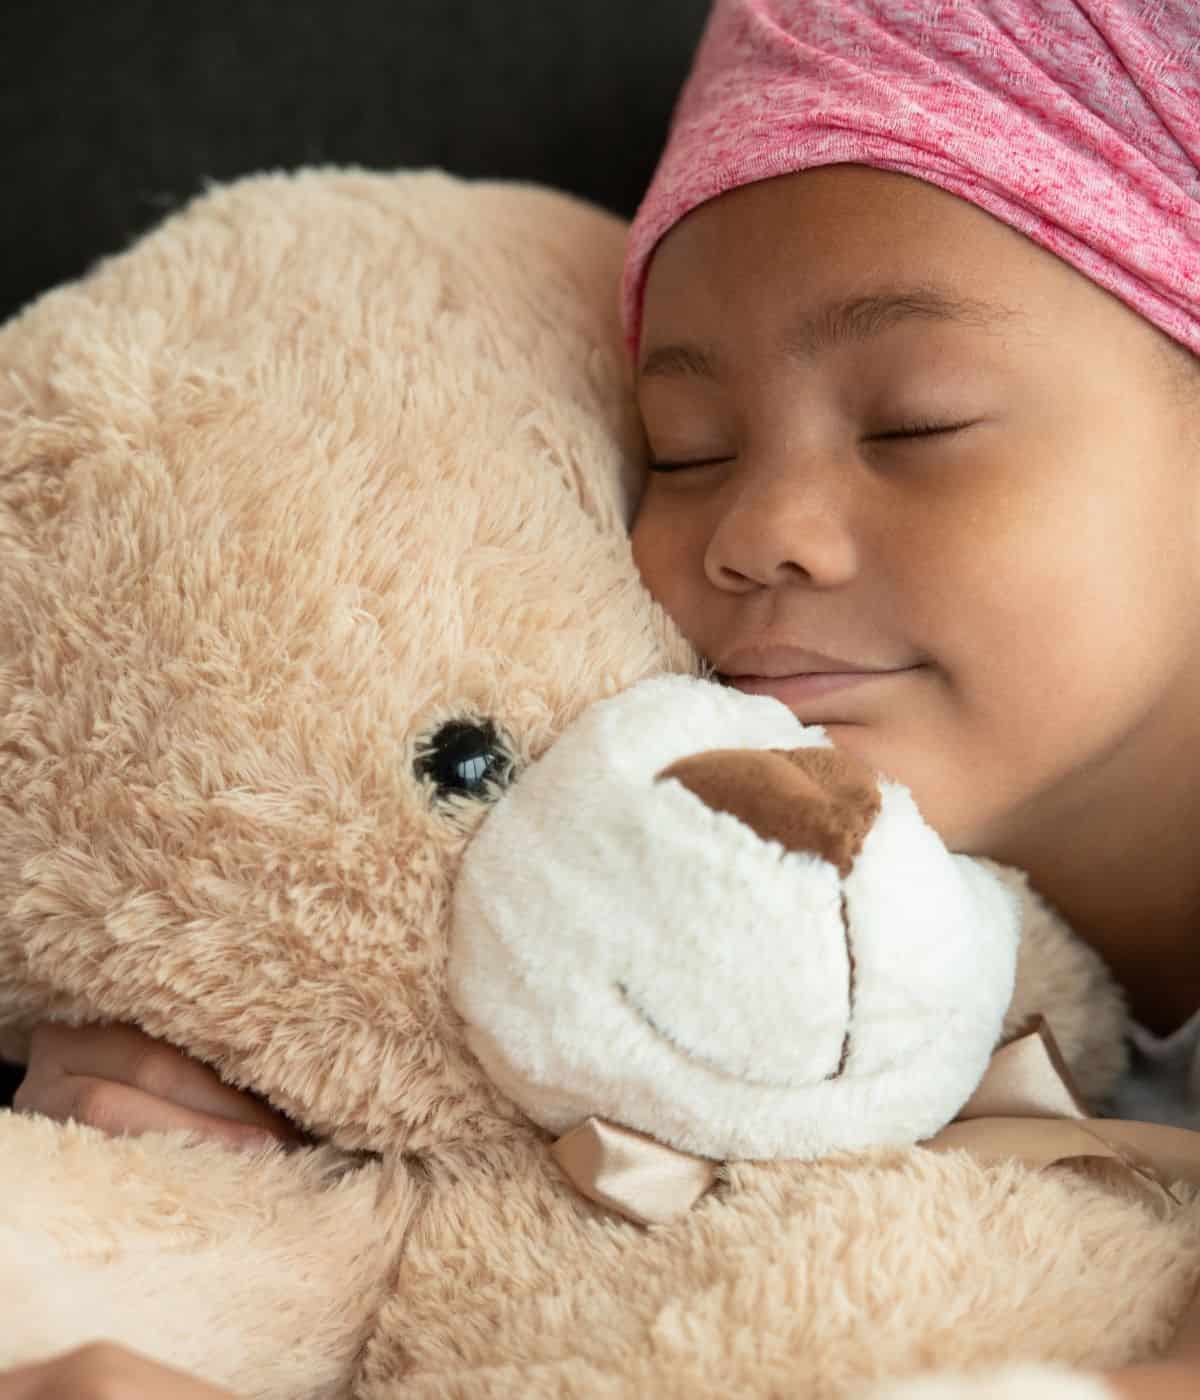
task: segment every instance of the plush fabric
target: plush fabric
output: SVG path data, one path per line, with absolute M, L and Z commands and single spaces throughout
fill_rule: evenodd
M 694 672 L 696 660 L 639 585 L 625 534 L 639 444 L 613 300 L 624 234 L 617 220 L 542 190 L 330 171 L 260 179 L 213 193 L 80 284 L 49 295 L 0 332 L 0 1025 L 14 1054 L 36 1017 L 133 1019 L 257 1090 L 327 1145 L 236 1156 L 167 1136 L 128 1141 L 0 1114 L 0 1365 L 107 1334 L 256 1397 L 803 1396 L 839 1400 L 934 1367 L 983 1370 L 1014 1360 L 1106 1366 L 1157 1352 L 1200 1276 L 1200 1209 L 1190 1191 L 1167 1213 L 1089 1177 L 907 1148 L 802 1163 L 736 1163 L 678 1224 L 644 1230 L 582 1200 L 557 1171 L 540 1131 L 487 1078 L 448 999 L 449 912 L 460 862 L 493 801 L 593 703 L 660 671 Z M 1102 967 L 1029 895 L 1011 1017 L 1041 1006 L 1081 1080 L 1100 1092 L 1119 1068 L 1124 1011 Z

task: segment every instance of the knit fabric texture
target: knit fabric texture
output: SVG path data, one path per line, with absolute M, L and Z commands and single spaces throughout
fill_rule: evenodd
M 676 222 L 704 202 L 747 183 L 818 166 L 852 162 L 915 176 L 975 204 L 1055 253 L 1193 351 L 1200 353 L 1200 9 L 1197 0 L 716 0 L 674 119 L 667 146 L 630 234 L 623 288 L 623 311 L 628 342 L 637 347 L 645 275 L 655 247 Z

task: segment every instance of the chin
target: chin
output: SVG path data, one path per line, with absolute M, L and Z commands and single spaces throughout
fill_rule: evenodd
M 860 759 L 885 776 L 909 786 L 901 771 L 902 765 L 895 760 L 894 749 L 880 733 L 876 726 L 858 722 L 821 722 L 820 727 L 824 729 L 831 741 L 838 747 Z
M 972 820 L 937 773 L 903 753 L 897 743 L 891 743 L 874 725 L 832 722 L 822 726 L 835 745 L 862 760 L 883 776 L 906 787 L 910 791 L 922 817 L 950 849 L 963 854 L 983 854 L 979 848 L 983 843 L 978 822 Z
M 941 839 L 947 848 L 958 854 L 977 857 L 990 855 L 989 844 L 979 823 L 952 801 L 939 801 L 935 798 L 923 797 L 915 788 L 911 788 L 919 812 L 926 823 Z

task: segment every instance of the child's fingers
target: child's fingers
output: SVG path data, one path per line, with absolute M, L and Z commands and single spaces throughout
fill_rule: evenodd
M 74 1027 L 47 1023 L 34 1031 L 26 1076 L 13 1103 L 21 1111 L 38 1112 L 60 1120 L 75 1119 L 111 1132 L 164 1131 L 184 1125 L 213 1136 L 216 1122 L 224 1126 L 216 1135 L 245 1141 L 245 1127 L 278 1137 L 295 1139 L 298 1135 L 287 1121 L 251 1096 L 224 1084 L 211 1069 L 131 1026 L 115 1025 Z
M 0 1372 L 0 1400 L 50 1400 L 55 1392 L 44 1385 L 43 1366 L 25 1366 L 15 1370 Z M 59 1395 L 65 1394 L 60 1386 L 58 1390 Z
M 279 1121 L 278 1116 L 251 1096 L 223 1083 L 214 1071 L 174 1047 L 154 1039 L 133 1026 L 115 1024 L 73 1027 L 49 1022 L 34 1030 L 30 1056 L 30 1069 L 46 1075 L 80 1075 L 92 1079 L 109 1080 L 135 1088 L 148 1095 L 194 1111 L 267 1127 Z
M 19 1111 L 35 1111 L 61 1122 L 74 1121 L 87 1124 L 113 1136 L 134 1136 L 154 1132 L 186 1131 L 236 1147 L 257 1147 L 283 1140 L 292 1141 L 298 1136 L 287 1127 L 274 1130 L 216 1115 L 200 1113 L 115 1081 L 92 1079 L 85 1076 L 64 1076 L 56 1085 L 38 1096 L 38 1106 L 34 1110 L 21 1102 L 13 1101 Z
M 37 1374 L 39 1367 L 24 1366 L 14 1370 L 0 1372 L 0 1400 L 32 1400 L 37 1394 Z
M 119 1347 L 105 1343 L 95 1343 L 47 1361 L 0 1373 L 0 1400 L 225 1400 L 227 1392 Z
M 1200 1392 L 1200 1370 L 1184 1363 L 1160 1362 L 1128 1367 L 1108 1374 L 1104 1379 L 1115 1400 L 1194 1400 Z

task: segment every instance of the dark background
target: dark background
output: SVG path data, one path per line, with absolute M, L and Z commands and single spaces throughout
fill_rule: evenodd
M 98 0 L 3 0 L 0 11 L 4 74 L 0 87 L 0 321 L 49 286 L 80 275 L 98 257 L 117 250 L 209 182 L 256 170 L 319 163 L 359 164 L 374 168 L 435 165 L 462 174 L 533 179 L 568 189 L 629 216 L 652 171 L 673 102 L 709 5 L 705 0 L 343 0 Z M 0 1103 L 17 1081 L 0 1066 Z
M 245 0 L 98 0 L 6 0 L 0 8 L 0 44 L 5 56 L 0 92 L 0 320 L 42 289 L 80 274 L 98 255 L 116 250 L 206 183 L 259 169 L 318 163 L 354 163 L 376 168 L 437 165 L 458 173 L 540 179 L 630 215 L 652 170 L 673 101 L 707 9 L 707 0 Z

